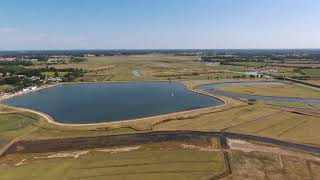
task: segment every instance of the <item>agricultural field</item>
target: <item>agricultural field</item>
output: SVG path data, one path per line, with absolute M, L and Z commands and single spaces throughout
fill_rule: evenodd
M 233 151 L 229 154 L 232 171 L 232 174 L 222 179 L 230 180 L 235 179 L 318 179 L 319 177 L 320 163 L 317 161 L 312 161 L 297 157 L 278 155 L 274 153 L 250 152 Z
M 293 179 L 318 178 L 320 174 L 319 170 L 320 166 L 320 157 L 315 154 L 307 153 L 264 143 L 242 141 L 231 139 L 227 139 L 228 147 L 227 151 L 219 144 L 219 138 L 211 138 L 210 141 L 190 141 L 186 142 L 176 141 L 169 141 L 158 143 L 139 144 L 132 146 L 121 146 L 100 148 L 86 149 L 74 151 L 45 152 L 29 153 L 20 153 L 10 154 L 0 159 L 0 172 L 3 179 L 18 179 L 22 178 L 41 179 L 106 179 L 139 179 L 143 178 L 154 179 L 239 179 Z
M 315 98 L 320 99 L 320 90 L 317 90 L 293 84 L 275 84 L 273 85 L 230 85 L 222 87 L 217 87 L 214 89 L 221 91 L 231 93 L 243 94 L 254 95 L 266 96 L 285 97 L 307 98 Z
M 320 110 L 320 105 L 318 104 L 309 104 L 294 102 L 271 102 L 271 101 L 267 103 L 264 104 L 280 107 L 285 107 L 294 108 L 310 110 Z
M 182 118 L 178 120 L 167 121 L 153 126 L 154 130 L 162 131 L 169 130 L 181 130 L 212 131 L 222 131 L 245 134 L 255 135 L 293 142 L 307 144 L 319 145 L 320 143 L 319 122 L 320 114 L 313 114 L 306 110 L 298 110 L 285 107 L 281 107 L 263 104 L 258 104 L 246 106 L 236 107 L 221 111 L 209 113 L 193 118 Z
M 181 80 L 204 79 L 231 78 L 239 75 L 235 73 L 228 72 L 224 72 L 221 70 L 233 70 L 237 71 L 240 70 L 245 71 L 246 67 L 233 66 L 229 65 L 212 67 L 203 62 L 200 62 L 198 56 L 180 56 L 156 54 L 150 54 L 148 55 L 134 55 L 126 56 L 124 55 L 118 56 L 90 57 L 89 56 L 85 62 L 49 65 L 49 68 L 53 67 L 57 69 L 74 68 L 80 68 L 86 71 L 84 77 L 79 78 L 75 81 L 95 82 L 108 81 L 121 81 L 144 80 Z M 48 65 L 42 64 L 44 65 L 36 65 L 32 68 L 44 68 Z M 137 76 L 133 71 L 136 71 L 140 74 Z
M 225 164 L 224 155 L 222 151 L 214 150 L 217 146 L 217 141 L 212 141 L 213 144 L 178 142 L 170 142 L 119 147 L 92 149 L 80 151 L 54 152 L 50 153 L 16 154 L 9 155 L 0 159 L 0 171 L 2 179 L 19 179 L 21 178 L 42 179 L 106 179 L 140 179 L 144 178 L 153 179 L 161 179 L 165 178 L 172 179 L 209 179 L 221 175 L 227 171 Z M 50 172 L 46 171 L 50 168 Z

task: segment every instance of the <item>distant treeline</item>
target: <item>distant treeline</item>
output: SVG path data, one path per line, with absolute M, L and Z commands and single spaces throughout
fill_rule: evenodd
M 41 73 L 44 72 L 55 72 L 55 74 L 58 74 L 58 72 L 68 72 L 62 77 L 63 81 L 74 81 L 76 78 L 83 77 L 84 73 L 85 72 L 81 69 L 73 68 L 61 69 L 51 68 L 27 69 L 20 66 L 11 66 L 9 67 L 4 67 L 0 68 L 0 73 L 2 73 L 2 78 L 0 78 L 0 85 L 8 84 L 14 86 L 14 90 L 17 90 L 36 85 L 40 85 L 43 84 L 45 77 L 46 76 Z M 31 76 L 34 76 L 39 77 L 34 80 L 32 80 Z M 19 75 L 24 75 L 22 76 L 17 76 Z
M 9 66 L 5 67 L 1 67 L 0 69 L 0 73 L 2 73 L 2 77 L 4 78 L 8 76 L 12 76 L 23 75 L 27 77 L 29 77 L 36 76 L 41 78 L 42 80 L 44 77 L 43 72 L 68 72 L 68 73 L 64 75 L 64 81 L 72 81 L 77 78 L 83 76 L 85 72 L 81 69 L 75 68 L 70 68 L 58 69 L 53 67 L 49 67 L 34 69 L 29 69 L 19 66 Z
M 0 66 L 20 66 L 18 65 L 25 66 L 31 66 L 32 64 L 32 62 L 30 61 L 0 61 Z
M 128 50 L 122 49 L 124 50 L 45 50 L 23 51 L 0 51 L 0 56 L 7 57 L 30 56 L 42 57 L 58 55 L 62 55 L 79 56 L 87 54 L 103 55 L 107 56 L 108 55 L 133 55 L 154 54 L 152 53 L 161 54 L 167 54 L 190 55 L 199 55 L 197 54 L 206 55 L 234 55 L 242 57 L 264 56 L 281 55 L 307 55 L 313 57 L 320 57 L 320 49 L 150 49 L 146 49 L 134 50 L 126 49 Z

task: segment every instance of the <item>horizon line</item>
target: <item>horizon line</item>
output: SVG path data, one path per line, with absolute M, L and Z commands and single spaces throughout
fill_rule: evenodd
M 147 50 L 151 51 L 154 50 L 162 51 L 169 50 L 320 50 L 320 46 L 319 48 L 119 48 L 103 49 L 99 48 L 95 49 L 71 49 L 73 48 L 69 49 L 17 49 L 1 50 L 0 48 L 0 52 L 11 51 L 115 51 L 132 50 L 136 51 Z

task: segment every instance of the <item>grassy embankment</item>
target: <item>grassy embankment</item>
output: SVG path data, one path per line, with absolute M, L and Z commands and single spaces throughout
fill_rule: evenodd
M 217 90 L 230 93 L 244 94 L 255 95 L 265 96 L 286 97 L 307 98 L 315 98 L 320 99 L 320 90 L 317 90 L 292 84 L 274 85 L 243 85 L 239 84 L 241 85 L 230 85 L 222 87 L 220 87 L 214 88 Z

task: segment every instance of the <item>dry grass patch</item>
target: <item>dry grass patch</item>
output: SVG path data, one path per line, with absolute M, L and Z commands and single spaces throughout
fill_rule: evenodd
M 221 87 L 217 87 L 214 89 L 221 91 L 231 93 L 243 94 L 256 95 L 265 96 L 286 97 L 307 98 L 316 98 L 320 99 L 320 91 L 318 90 L 313 89 L 296 85 L 292 84 L 285 84 L 283 85 L 230 85 Z
M 166 178 L 171 179 L 208 179 L 225 172 L 226 168 L 223 153 L 218 151 L 206 151 L 187 149 L 182 148 L 180 142 L 168 142 L 170 143 L 151 144 L 140 146 L 138 148 L 128 147 L 121 147 L 113 148 L 113 151 L 91 150 L 76 157 L 73 156 L 79 152 L 63 152 L 63 156 L 56 153 L 38 154 L 10 155 L 4 158 L 0 159 L 0 171 L 2 179 L 17 179 L 21 178 L 32 179 L 106 179 L 162 179 Z M 111 153 L 117 150 L 125 148 L 131 150 L 121 151 Z M 50 158 L 34 158 L 36 157 L 52 157 Z M 194 145 L 201 147 L 204 145 L 198 144 Z M 21 164 L 17 165 L 20 161 Z
M 260 153 L 256 152 L 246 153 L 238 151 L 232 151 L 230 154 L 230 162 L 232 171 L 231 175 L 224 178 L 225 179 L 255 179 L 259 180 L 266 179 L 311 179 L 314 177 L 319 176 L 319 171 L 315 169 L 319 169 L 319 165 L 315 163 L 310 171 L 307 164 L 309 161 L 306 162 L 304 159 L 276 155 L 268 153 Z

